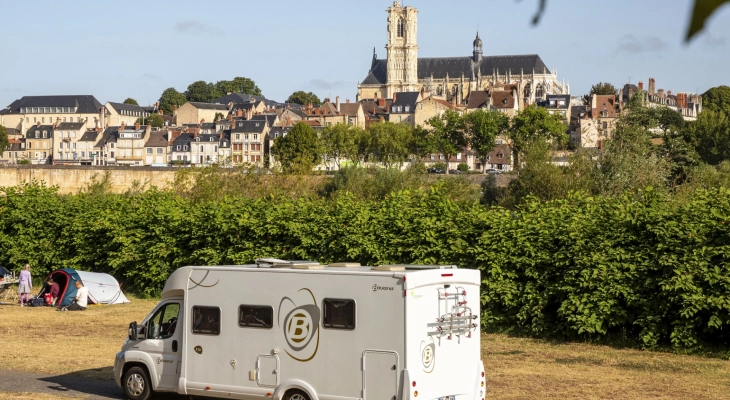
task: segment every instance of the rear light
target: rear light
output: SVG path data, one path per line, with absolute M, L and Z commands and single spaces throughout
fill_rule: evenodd
M 481 385 L 481 387 L 484 387 L 484 383 L 482 380 Z
M 406 280 L 406 276 L 403 276 L 403 282 L 407 281 Z
M 441 274 L 442 277 L 451 277 L 454 275 L 451 273 L 449 274 Z
M 481 377 L 484 377 L 485 376 L 485 372 L 482 371 L 481 373 Z
M 416 385 L 416 381 L 413 381 L 412 384 L 413 387 L 417 386 Z
M 417 397 L 418 395 L 418 391 L 415 391 L 414 393 L 414 397 Z

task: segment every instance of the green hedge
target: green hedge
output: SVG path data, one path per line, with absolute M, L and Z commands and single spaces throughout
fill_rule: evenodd
M 727 267 L 730 256 L 730 190 L 698 191 L 691 200 L 679 203 L 648 190 L 639 196 L 614 198 L 580 196 L 544 203 L 532 200 L 516 211 L 448 201 L 436 190 L 395 193 L 380 201 L 364 201 L 345 196 L 334 200 L 224 197 L 214 201 L 192 201 L 169 192 L 152 190 L 136 195 L 59 195 L 55 189 L 32 184 L 0 190 L 0 264 L 16 268 L 29 261 L 36 276 L 64 266 L 110 273 L 122 281 L 127 290 L 156 296 L 172 270 L 184 265 L 251 263 L 257 257 L 359 262 L 365 264 L 398 263 L 453 263 L 482 271 L 483 323 L 486 329 L 573 340 L 623 340 L 648 347 L 671 346 L 678 350 L 726 349 L 730 319 L 730 274 Z

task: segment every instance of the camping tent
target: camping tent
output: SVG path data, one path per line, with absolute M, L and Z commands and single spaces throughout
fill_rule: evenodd
M 130 302 L 122 292 L 119 284 L 115 278 L 107 274 L 81 271 L 69 268 L 55 270 L 48 275 L 60 286 L 59 299 L 55 305 L 60 306 L 67 306 L 71 304 L 76 295 L 77 290 L 74 284 L 75 281 L 81 281 L 84 286 L 88 289 L 89 294 L 88 299 L 91 304 L 118 304 Z M 44 284 L 39 295 L 47 292 L 47 284 Z

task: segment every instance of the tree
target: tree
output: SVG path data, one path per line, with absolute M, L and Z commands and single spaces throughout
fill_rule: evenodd
M 285 136 L 277 137 L 271 151 L 279 162 L 284 172 L 298 174 L 306 174 L 311 173 L 312 169 L 320 163 L 322 156 L 322 147 L 318 135 L 309 125 L 302 123 L 297 123 Z
M 700 113 L 697 120 L 690 124 L 685 133 L 685 140 L 693 146 L 703 161 L 712 165 L 717 165 L 725 160 L 730 160 L 730 118 L 726 113 L 711 110 L 707 110 Z
M 723 85 L 722 86 L 714 87 L 702 94 L 702 100 L 703 110 L 721 111 L 730 116 L 730 87 Z
M 158 114 L 155 113 L 151 114 L 146 118 L 141 118 L 143 117 L 138 118 L 136 122 L 140 123 L 142 125 L 150 125 L 153 127 L 160 128 L 164 126 L 164 119 Z
M 312 92 L 297 91 L 292 93 L 286 101 L 286 103 L 291 103 L 295 104 L 306 105 L 310 103 L 317 105 L 321 104 L 320 99 Z
M 7 130 L 4 126 L 0 125 L 0 156 L 2 156 L 4 152 L 10 145 Z
M 505 133 L 509 130 L 510 122 L 509 117 L 504 113 L 494 110 L 487 111 L 479 109 L 468 114 L 464 117 L 465 123 L 465 131 L 471 147 L 477 154 L 478 159 L 482 162 L 483 168 L 483 172 L 486 173 L 487 161 L 488 155 L 496 146 L 496 137 Z
M 185 94 L 187 101 L 194 102 L 202 102 L 206 103 L 219 96 L 214 96 L 219 93 L 215 86 L 204 81 L 196 81 L 188 86 L 187 90 Z
M 355 131 L 356 127 L 341 123 L 330 126 L 326 126 L 323 130 L 321 137 L 321 141 L 323 146 L 324 155 L 335 161 L 334 162 L 339 170 L 342 158 L 348 158 L 357 154 L 357 144 L 356 140 L 359 133 Z
M 262 96 L 261 90 L 252 79 L 244 77 L 236 77 L 230 81 L 223 80 L 217 82 L 215 85 L 217 91 L 219 95 L 212 98 L 213 99 L 224 96 L 228 93 L 241 93 L 258 96 Z
M 611 95 L 618 96 L 618 90 L 612 84 L 608 83 L 599 82 L 599 83 L 592 86 L 588 94 L 583 96 L 583 104 L 587 105 L 591 103 L 592 95 L 596 94 L 597 95 Z
M 225 118 L 226 117 L 222 114 L 224 113 L 217 112 L 214 117 L 213 123 L 214 122 L 216 122 Z
M 401 164 L 407 160 L 410 153 L 411 143 L 413 139 L 413 127 L 406 124 L 399 124 L 386 121 L 370 125 L 368 129 L 371 135 L 372 141 L 372 153 L 376 161 L 383 163 L 388 169 L 397 164 Z
M 431 128 L 432 147 L 440 152 L 446 158 L 447 165 L 451 157 L 462 151 L 467 144 L 467 139 L 465 133 L 464 118 L 458 113 L 452 110 L 446 110 L 446 112 L 440 116 L 433 117 L 426 122 Z
M 513 119 L 510 134 L 513 143 L 514 163 L 515 168 L 519 168 L 519 154 L 522 153 L 527 146 L 537 141 L 554 141 L 561 145 L 567 142 L 566 126 L 557 115 L 550 114 L 545 108 L 531 105 L 518 113 Z
M 160 105 L 160 109 L 164 111 L 166 114 L 171 115 L 173 114 L 173 110 L 175 106 L 181 106 L 187 102 L 186 96 L 180 93 L 174 88 L 167 88 L 161 95 L 159 99 Z
M 124 100 L 123 104 L 127 104 L 132 105 L 139 106 L 138 102 L 134 99 L 132 98 L 128 98 Z

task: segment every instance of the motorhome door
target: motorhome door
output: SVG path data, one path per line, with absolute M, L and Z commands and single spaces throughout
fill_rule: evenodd
M 159 307 L 145 325 L 144 338 L 138 345 L 138 349 L 149 354 L 152 358 L 154 365 L 150 367 L 150 373 L 157 375 L 159 389 L 177 389 L 179 379 L 182 355 L 182 327 L 178 323 L 178 319 L 182 319 L 181 310 L 181 301 L 172 301 L 165 303 Z
M 372 350 L 366 350 L 363 354 L 363 396 L 364 400 L 396 400 L 398 389 L 399 358 L 397 353 L 388 351 Z

